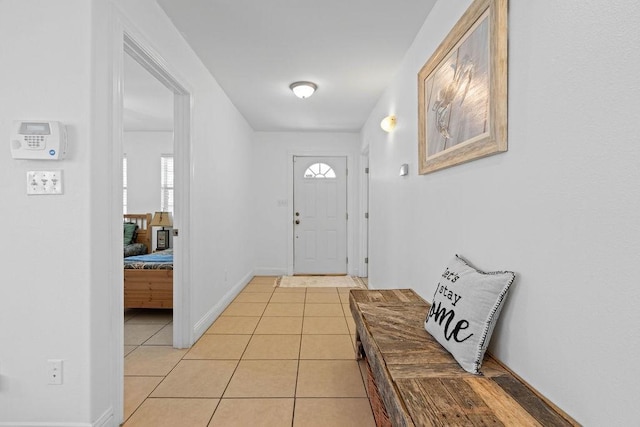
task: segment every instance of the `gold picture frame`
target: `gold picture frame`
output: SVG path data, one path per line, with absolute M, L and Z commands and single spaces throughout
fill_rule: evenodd
M 507 38 L 508 0 L 475 0 L 418 73 L 419 127 L 419 174 L 426 174 L 483 157 L 507 151 Z

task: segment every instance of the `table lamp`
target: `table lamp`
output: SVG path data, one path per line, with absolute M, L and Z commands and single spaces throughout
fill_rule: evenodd
M 171 212 L 156 212 L 155 213 L 151 222 L 149 225 L 152 227 L 162 227 L 162 230 L 157 230 L 157 244 L 156 251 L 164 250 L 169 248 L 169 230 L 165 230 L 165 227 L 173 227 Z

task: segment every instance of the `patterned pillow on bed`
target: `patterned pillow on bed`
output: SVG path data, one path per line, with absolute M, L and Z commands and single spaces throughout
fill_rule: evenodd
M 123 223 L 123 245 L 127 245 L 131 244 L 135 242 L 136 234 L 138 226 L 134 223 Z
M 124 257 L 128 257 L 133 256 L 142 255 L 147 253 L 147 246 L 142 243 L 133 243 L 124 246 Z

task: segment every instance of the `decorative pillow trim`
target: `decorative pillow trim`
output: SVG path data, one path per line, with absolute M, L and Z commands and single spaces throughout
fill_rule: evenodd
M 488 339 L 486 338 L 491 336 L 496 323 L 497 318 L 501 312 L 502 306 L 511 285 L 515 279 L 515 274 L 509 271 L 499 271 L 485 272 L 476 268 L 456 253 L 456 258 L 467 266 L 473 269 L 480 274 L 487 275 L 496 275 L 511 274 L 512 276 L 510 281 L 506 285 L 502 291 L 498 296 L 496 303 L 493 307 L 488 316 L 486 326 L 483 330 L 480 340 L 478 350 L 474 364 L 478 373 L 480 368 L 489 343 Z
M 486 338 L 491 336 L 496 323 L 496 321 L 502 309 L 502 305 L 507 295 L 511 285 L 515 279 L 515 275 L 513 274 L 511 279 L 500 294 L 496 303 L 489 315 L 489 321 L 483 331 L 480 342 L 479 350 L 477 354 L 475 363 L 476 371 L 479 371 L 481 365 L 489 343 L 488 339 Z M 504 271 L 499 273 L 503 274 L 510 272 Z M 482 273 L 485 274 L 494 274 L 492 273 Z

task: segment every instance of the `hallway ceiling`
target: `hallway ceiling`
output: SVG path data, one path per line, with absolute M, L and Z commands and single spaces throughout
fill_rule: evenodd
M 388 84 L 436 0 L 402 0 L 395 2 L 375 0 L 156 0 L 252 127 L 258 131 L 359 131 Z M 289 89 L 291 83 L 300 80 L 314 81 L 319 89 L 310 99 L 297 99 Z
M 124 131 L 173 131 L 173 93 L 132 58 L 125 53 L 123 60 L 124 77 L 123 92 L 123 121 Z

